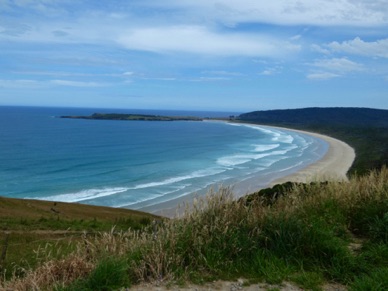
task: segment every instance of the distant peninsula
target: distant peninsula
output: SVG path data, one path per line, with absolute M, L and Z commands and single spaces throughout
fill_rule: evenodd
M 132 114 L 105 113 L 95 113 L 89 116 L 60 116 L 60 118 L 80 119 L 101 120 L 116 120 L 139 121 L 201 121 L 204 119 L 196 117 L 180 116 L 168 116 L 154 115 Z

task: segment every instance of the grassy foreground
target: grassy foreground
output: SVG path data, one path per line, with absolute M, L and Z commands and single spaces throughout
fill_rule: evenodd
M 68 230 L 75 231 L 86 230 L 90 231 L 95 230 L 110 230 L 113 224 L 122 229 L 128 229 L 129 227 L 137 229 L 141 228 L 143 225 L 148 224 L 158 216 L 138 211 L 120 208 L 115 208 L 72 203 L 42 201 L 40 200 L 18 199 L 0 197 L 0 230 L 4 231 L 43 230 Z
M 134 230 L 142 229 L 157 217 L 147 213 L 125 209 L 119 209 L 78 204 L 32 200 L 25 200 L 0 197 L 0 278 L 10 278 L 12 274 L 22 276 L 26 271 L 39 265 L 46 260 L 46 253 L 50 253 L 51 258 L 61 258 L 73 252 L 77 244 L 86 237 L 90 237 L 99 231 L 110 231 L 114 224 L 116 231 L 128 230 L 130 228 Z
M 1 282 L 0 287 L 18 290 L 42 289 L 67 290 L 115 290 L 144 282 L 158 282 L 162 284 L 184 284 L 188 282 L 199 284 L 218 279 L 246 278 L 249 283 L 261 282 L 278 283 L 290 281 L 305 289 L 318 290 L 327 282 L 335 282 L 346 286 L 351 290 L 388 290 L 388 169 L 384 167 L 366 175 L 351 178 L 348 183 L 330 182 L 326 184 L 295 185 L 280 195 L 270 205 L 259 198 L 234 202 L 230 188 L 224 188 L 214 193 L 209 193 L 207 200 L 194 203 L 193 209 L 182 217 L 157 223 L 142 231 L 137 230 L 101 232 L 92 237 L 86 237 L 72 246 L 72 251 L 59 259 L 52 258 L 52 254 L 45 253 L 39 266 L 25 271 L 22 277 L 17 275 Z

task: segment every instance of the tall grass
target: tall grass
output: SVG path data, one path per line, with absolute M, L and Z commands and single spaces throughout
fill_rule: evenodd
M 55 286 L 63 290 L 86 290 L 104 286 L 103 290 L 145 282 L 161 284 L 191 282 L 200 283 L 216 279 L 234 279 L 239 277 L 273 283 L 289 280 L 305 288 L 316 289 L 325 281 L 332 281 L 347 285 L 356 290 L 372 281 L 380 280 L 385 287 L 386 263 L 388 259 L 388 169 L 384 168 L 380 171 L 373 171 L 363 177 L 353 177 L 346 183 L 330 182 L 326 184 L 294 185 L 270 205 L 259 199 L 252 201 L 234 201 L 231 188 L 222 188 L 217 191 L 211 191 L 205 200 L 198 200 L 182 217 L 158 222 L 143 231 L 104 232 L 79 244 L 75 254 L 63 260 L 47 262 L 35 270 L 30 270 L 24 278 L 18 278 L 2 283 L 4 287 L 23 290 L 22 286 L 38 286 L 43 289 Z M 352 248 L 355 242 L 362 245 Z M 119 274 L 114 277 L 111 272 Z

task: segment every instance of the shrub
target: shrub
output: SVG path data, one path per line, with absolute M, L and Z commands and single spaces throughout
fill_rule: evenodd
M 79 280 L 73 283 L 69 286 L 65 288 L 59 288 L 58 290 L 68 291 L 75 290 L 79 291 L 84 290 L 109 291 L 107 290 L 117 289 L 130 286 L 130 282 L 128 274 L 128 266 L 125 260 L 121 259 L 111 258 L 103 258 L 98 264 L 94 270 L 84 279 Z

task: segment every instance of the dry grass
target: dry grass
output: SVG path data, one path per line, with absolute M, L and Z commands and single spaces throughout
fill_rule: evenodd
M 15 278 L 2 284 L 6 287 L 27 290 L 25 286 L 35 286 L 40 289 L 49 286 L 66 286 L 72 281 L 90 276 L 92 270 L 105 258 L 125 260 L 127 268 L 124 275 L 130 278 L 133 284 L 144 282 L 156 282 L 163 285 L 172 282 L 192 281 L 199 282 L 221 278 L 250 277 L 275 283 L 300 277 L 299 272 L 311 277 L 312 282 L 318 278 L 350 284 L 354 278 L 372 269 L 373 264 L 379 265 L 378 257 L 371 263 L 371 251 L 366 255 L 361 252 L 356 256 L 348 247 L 354 236 L 361 236 L 367 240 L 382 246 L 379 255 L 386 254 L 387 238 L 380 234 L 388 225 L 383 221 L 388 214 L 388 169 L 383 169 L 362 177 L 352 177 L 348 183 L 313 184 L 306 186 L 296 186 L 270 207 L 259 200 L 249 204 L 234 201 L 231 189 L 225 188 L 210 192 L 206 200 L 198 200 L 181 218 L 156 223 L 144 231 L 103 232 L 91 239 L 85 239 L 78 245 L 76 254 L 57 261 L 48 261 L 35 270 L 29 270 L 24 279 Z
M 84 257 L 75 254 L 63 259 L 54 261 L 50 260 L 46 262 L 41 266 L 32 272 L 27 272 L 26 276 L 20 280 L 15 281 L 10 284 L 5 284 L 5 289 L 22 291 L 35 290 L 50 290 L 54 286 L 65 286 L 71 283 L 75 280 L 87 276 L 92 271 L 95 265 Z

